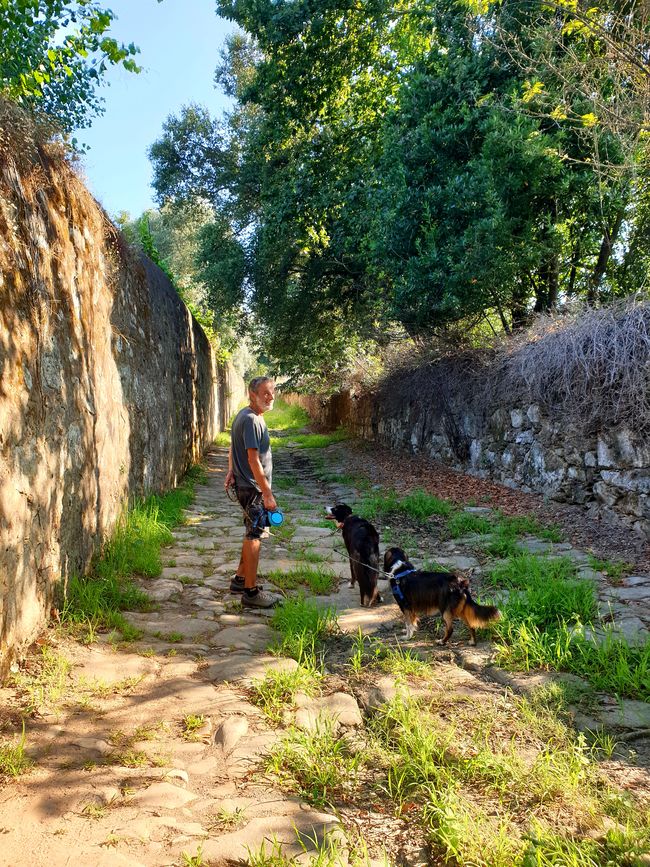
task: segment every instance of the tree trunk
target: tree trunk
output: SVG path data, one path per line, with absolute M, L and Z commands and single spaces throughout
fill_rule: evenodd
M 598 258 L 592 274 L 590 278 L 587 293 L 587 299 L 590 304 L 596 304 L 598 300 L 600 285 L 605 274 L 614 243 L 622 226 L 625 212 L 625 205 L 622 205 L 617 213 L 612 228 L 606 228 L 604 234 L 601 244 Z

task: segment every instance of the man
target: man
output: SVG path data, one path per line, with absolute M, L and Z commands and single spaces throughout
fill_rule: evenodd
M 230 586 L 231 593 L 242 593 L 242 605 L 246 607 L 269 608 L 278 603 L 282 597 L 266 592 L 256 584 L 262 534 L 265 528 L 265 511 L 277 509 L 277 504 L 272 492 L 272 459 L 269 432 L 262 415 L 273 408 L 275 384 L 272 378 L 261 376 L 253 379 L 249 386 L 249 405 L 238 413 L 232 425 L 229 455 L 229 467 L 225 482 L 226 489 L 234 483 L 238 500 L 244 512 L 244 522 L 246 529 L 239 566 Z

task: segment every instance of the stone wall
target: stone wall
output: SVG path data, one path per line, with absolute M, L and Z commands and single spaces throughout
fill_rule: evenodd
M 471 381 L 465 392 L 441 399 L 433 392 L 416 399 L 400 396 L 413 390 L 400 388 L 398 382 L 375 393 L 352 394 L 345 392 L 329 397 L 288 394 L 287 401 L 303 406 L 318 423 L 330 429 L 342 425 L 358 436 L 387 446 L 426 455 L 458 470 L 497 481 L 507 486 L 541 494 L 551 499 L 583 505 L 590 516 L 606 515 L 650 539 L 650 445 L 645 438 L 624 427 L 592 433 L 570 426 L 536 404 L 497 406 L 489 416 L 477 411 L 471 399 Z
M 156 265 L 132 252 L 63 157 L 21 132 L 20 141 L 11 143 L 11 130 L 0 123 L 0 678 L 5 672 L 13 654 L 36 635 L 49 611 L 56 585 L 73 573 L 83 573 L 129 499 L 173 487 L 233 412 L 245 392 L 242 379 L 232 370 L 218 367 L 207 339 L 164 274 Z

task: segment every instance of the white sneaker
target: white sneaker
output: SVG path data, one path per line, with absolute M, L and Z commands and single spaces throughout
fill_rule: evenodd
M 259 589 L 256 594 L 252 596 L 247 595 L 245 591 L 241 598 L 241 603 L 243 607 L 262 608 L 270 608 L 280 603 L 283 599 L 283 597 Z

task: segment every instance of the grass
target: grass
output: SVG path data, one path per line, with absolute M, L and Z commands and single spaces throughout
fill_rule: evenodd
M 356 786 L 362 761 L 361 755 L 352 753 L 346 740 L 338 738 L 331 721 L 322 718 L 314 731 L 301 731 L 297 729 L 290 729 L 286 736 L 271 748 L 266 770 L 275 774 L 285 789 L 298 795 L 316 806 L 325 806 L 334 799 L 345 799 Z
M 302 693 L 310 696 L 319 693 L 322 677 L 322 671 L 313 661 L 303 658 L 303 662 L 294 671 L 285 671 L 273 669 L 268 670 L 262 680 L 254 681 L 251 687 L 251 696 L 252 700 L 274 724 L 281 724 L 284 713 L 288 706 L 292 706 L 298 693 Z
M 401 498 L 394 489 L 368 491 L 364 496 L 361 501 L 355 508 L 355 513 L 368 519 L 376 518 L 392 514 L 399 514 L 404 515 L 419 523 L 423 523 L 429 518 L 435 515 L 447 516 L 451 514 L 454 507 L 450 502 L 438 498 L 420 489 L 415 490 Z
M 309 424 L 310 418 L 308 414 L 302 407 L 291 405 L 281 398 L 276 398 L 274 405 L 274 409 L 264 414 L 264 419 L 269 430 L 293 431 L 302 429 Z
M 182 721 L 182 732 L 184 740 L 193 741 L 198 740 L 200 736 L 197 734 L 198 730 L 202 728 L 205 723 L 205 717 L 202 715 L 187 714 Z
M 282 606 L 276 609 L 271 619 L 270 625 L 282 634 L 281 642 L 272 647 L 273 652 L 295 659 L 300 663 L 305 661 L 315 666 L 325 636 L 336 628 L 336 616 L 331 609 L 323 609 L 301 596 L 286 600 Z
M 448 522 L 448 528 L 452 538 L 459 538 L 471 534 L 486 535 L 492 532 L 494 528 L 493 524 L 487 517 L 465 512 L 460 512 L 453 515 Z
M 191 468 L 179 486 L 163 495 L 154 495 L 136 504 L 124 513 L 110 538 L 104 545 L 101 554 L 95 561 L 88 576 L 71 578 L 67 587 L 61 613 L 61 622 L 77 629 L 84 629 L 91 640 L 98 628 L 118 629 L 125 640 L 135 640 L 141 636 L 141 632 L 129 624 L 120 612 L 127 610 L 146 610 L 151 607 L 148 597 L 129 579 L 133 576 L 154 577 L 162 572 L 161 548 L 172 540 L 171 529 L 183 521 L 183 511 L 193 500 L 195 484 L 205 482 L 205 472 L 199 465 Z
M 520 553 L 492 569 L 487 578 L 491 586 L 511 591 L 508 599 L 502 606 L 503 617 L 494 630 L 498 640 L 496 663 L 507 668 L 529 671 L 536 669 L 566 671 L 584 678 L 596 689 L 610 693 L 650 701 L 650 643 L 632 647 L 609 627 L 599 640 L 590 627 L 597 613 L 597 597 L 593 582 L 575 575 L 575 567 L 568 558 L 550 558 Z
M 0 742 L 0 775 L 4 776 L 17 777 L 24 773 L 32 766 L 33 762 L 27 756 L 25 752 L 26 739 L 24 722 L 23 721 L 22 733 L 18 740 L 9 742 Z
M 309 566 L 299 566 L 288 571 L 274 570 L 266 575 L 269 581 L 284 590 L 290 590 L 305 586 L 309 587 L 316 594 L 328 594 L 338 582 L 337 576 L 326 570 Z
M 630 563 L 623 561 L 617 561 L 605 559 L 600 559 L 593 556 L 589 556 L 589 564 L 592 569 L 605 573 L 615 583 L 619 583 L 626 574 L 629 574 L 633 567 Z
M 34 659 L 30 659 L 30 667 L 20 671 L 13 676 L 12 681 L 25 698 L 24 713 L 31 714 L 44 707 L 55 705 L 64 695 L 68 687 L 68 680 L 71 664 L 67 658 L 49 646 L 45 645 L 39 648 L 40 654 Z
M 214 445 L 221 447 L 229 448 L 231 443 L 231 435 L 229 429 L 218 433 L 214 440 Z
M 309 563 L 321 563 L 327 560 L 326 556 L 317 552 L 310 546 L 303 547 L 300 547 L 295 553 L 296 559 Z
M 330 433 L 316 433 L 290 434 L 286 436 L 280 437 L 271 436 L 271 444 L 272 448 L 281 448 L 285 447 L 290 443 L 301 449 L 318 449 L 325 448 L 333 444 L 350 439 L 350 435 L 344 428 L 340 428 L 335 431 Z
M 353 651 L 350 658 L 349 665 L 350 670 L 356 675 L 360 675 L 366 665 L 376 666 L 379 670 L 392 674 L 399 679 L 413 677 L 426 679 L 432 677 L 432 670 L 430 665 L 419 657 L 416 653 L 399 645 L 395 647 L 389 646 L 378 640 L 363 635 L 360 628 L 353 641 Z

